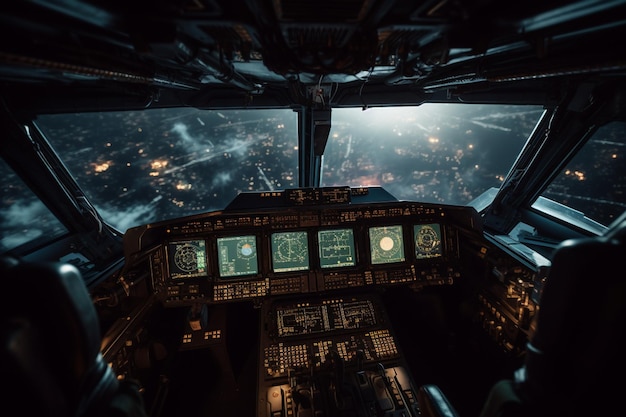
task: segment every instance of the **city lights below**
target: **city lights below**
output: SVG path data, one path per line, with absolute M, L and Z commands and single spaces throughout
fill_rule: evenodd
M 155 160 L 151 162 L 151 169 L 153 170 L 164 169 L 167 167 L 168 163 L 168 161 L 166 160 Z
M 112 161 L 106 161 L 108 162 L 98 163 L 92 163 L 91 165 L 96 173 L 99 173 L 107 171 L 111 166 L 112 165 Z
M 582 172 L 577 170 L 573 171 L 569 170 L 566 170 L 565 173 L 566 176 L 572 176 L 578 180 L 580 181 L 584 181 L 586 178 L 584 172 Z
M 180 182 L 176 184 L 176 189 L 179 190 L 189 190 L 192 188 L 192 184 Z

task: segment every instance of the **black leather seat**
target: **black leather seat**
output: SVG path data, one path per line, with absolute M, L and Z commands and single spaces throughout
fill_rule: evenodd
M 73 265 L 59 263 L 28 263 L 7 255 L 0 258 L 0 275 L 2 292 L 0 333 L 2 342 L 0 365 L 5 383 L 0 396 L 3 407 L 17 411 L 22 415 L 53 416 L 88 416 L 143 415 L 143 406 L 139 392 L 126 382 L 120 383 L 100 353 L 101 336 L 98 316 L 80 273 Z
M 481 413 L 481 417 L 508 416 L 608 416 L 624 414 L 623 397 L 626 393 L 626 279 L 626 212 L 600 237 L 567 240 L 561 243 L 554 254 L 551 268 L 541 297 L 535 332 L 527 346 L 524 366 L 509 380 L 499 381 L 492 389 Z M 437 386 L 429 385 L 420 388 L 418 395 L 424 415 L 449 416 L 458 415 Z

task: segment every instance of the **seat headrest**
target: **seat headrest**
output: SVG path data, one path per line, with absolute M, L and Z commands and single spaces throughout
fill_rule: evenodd
M 566 403 L 574 412 L 584 410 L 592 415 L 603 415 L 600 409 L 614 407 L 614 399 L 621 399 L 624 384 L 604 383 L 626 373 L 626 363 L 622 350 L 622 342 L 626 336 L 626 280 L 621 272 L 626 252 L 626 219 L 622 219 L 618 227 L 611 228 L 604 236 L 568 240 L 563 242 L 555 252 L 549 274 L 541 296 L 536 328 L 526 352 L 524 391 L 545 409 L 550 404 L 565 413 L 565 402 L 557 399 L 570 398 L 586 398 L 582 401 Z
M 19 410 L 31 410 L 39 415 L 82 415 L 98 397 L 106 396 L 116 389 L 117 381 L 100 354 L 101 337 L 98 316 L 80 272 L 73 265 L 61 263 L 38 263 L 26 262 L 10 256 L 1 256 L 0 261 L 0 277 L 5 298 L 0 304 L 2 345 L 2 369 L 9 371 L 9 390 L 2 390 L 2 403 L 7 404 L 20 400 Z

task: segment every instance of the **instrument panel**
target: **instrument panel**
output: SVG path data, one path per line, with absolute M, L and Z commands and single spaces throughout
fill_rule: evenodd
M 247 208 L 238 207 L 130 229 L 124 237 L 127 262 L 132 263 L 147 257 L 150 264 L 152 289 L 166 305 L 177 306 L 200 302 L 216 303 L 283 295 L 311 293 L 349 288 L 399 284 L 422 285 L 449 283 L 458 274 L 456 268 L 459 257 L 459 234 L 461 230 L 477 231 L 480 223 L 474 209 L 468 207 L 446 206 L 394 201 L 360 203 L 358 199 L 368 195 L 362 191 L 346 194 L 355 198 L 336 198 L 338 193 L 333 189 L 331 199 L 315 194 L 298 193 L 295 200 L 292 194 L 283 194 L 284 200 L 275 200 L 281 193 L 273 193 L 270 204 L 261 196 Z M 302 199 L 303 194 L 316 196 L 311 200 Z
M 535 330 L 535 316 L 539 310 L 542 287 L 546 280 L 551 264 L 549 260 L 531 249 L 505 236 L 487 236 L 487 240 L 492 242 L 485 251 L 489 278 L 477 294 L 475 309 L 475 321 L 501 350 L 513 356 L 517 356 L 523 353 L 528 341 Z

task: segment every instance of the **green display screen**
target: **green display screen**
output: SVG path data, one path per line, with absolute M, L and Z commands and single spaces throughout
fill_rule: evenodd
M 371 227 L 369 230 L 370 250 L 372 264 L 383 264 L 401 262 L 405 260 L 403 233 L 401 224 L 392 226 Z
M 319 252 L 320 264 L 321 268 L 328 268 L 350 266 L 355 266 L 356 260 L 354 237 L 352 229 L 331 229 L 327 230 L 322 230 L 318 231 Z
M 414 231 L 415 253 L 416 259 L 420 259 L 433 258 L 442 256 L 442 246 L 441 229 L 439 224 L 422 224 L 420 225 L 414 225 Z
M 271 234 L 272 263 L 274 272 L 284 272 L 306 270 L 309 268 L 309 258 L 308 235 L 306 231 L 296 231 L 294 232 L 279 232 Z
M 170 277 L 173 279 L 188 278 L 200 276 L 205 276 L 207 272 L 206 251 L 206 244 L 204 240 L 185 240 L 183 241 L 176 241 L 168 243 L 168 256 Z
M 253 275 L 258 273 L 258 266 L 257 243 L 255 235 L 243 235 L 239 236 L 222 237 L 217 239 L 217 244 L 219 271 L 220 277 L 230 277 L 246 275 Z

